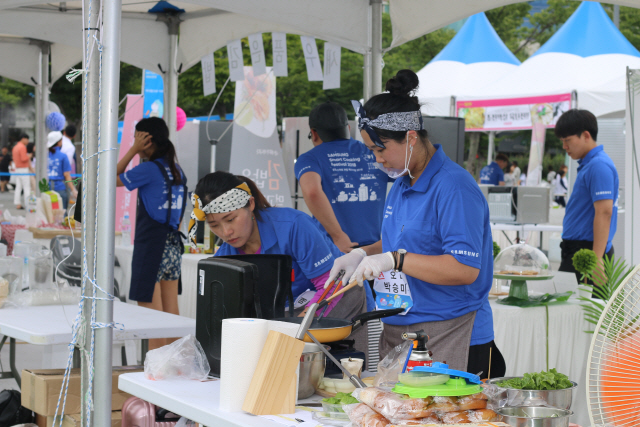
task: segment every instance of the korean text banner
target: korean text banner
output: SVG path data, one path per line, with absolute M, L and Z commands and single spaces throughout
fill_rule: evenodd
M 558 119 L 563 113 L 571 108 L 571 93 L 566 94 L 520 98 L 486 100 L 458 101 L 456 105 L 457 116 L 465 119 L 465 131 L 493 131 L 510 130 L 531 129 L 534 123 L 541 123 L 548 127 L 554 127 Z

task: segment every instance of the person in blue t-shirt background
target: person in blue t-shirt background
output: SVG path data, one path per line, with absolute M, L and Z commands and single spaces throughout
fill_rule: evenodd
M 480 174 L 480 184 L 485 184 L 505 186 L 504 170 L 509 164 L 509 159 L 505 154 L 499 153 L 495 158 L 495 160 L 488 165 L 482 168 Z
M 189 226 L 189 236 L 194 246 L 198 221 L 206 221 L 212 232 L 224 242 L 213 256 L 253 254 L 273 254 L 288 255 L 292 258 L 293 278 L 292 289 L 295 302 L 294 315 L 303 316 L 307 307 L 318 300 L 323 292 L 323 285 L 328 279 L 333 261 L 342 254 L 329 238 L 320 231 L 310 216 L 303 212 L 288 207 L 272 207 L 251 179 L 218 170 L 201 178 L 192 196 L 194 209 Z M 370 289 L 357 286 L 333 299 L 327 308 L 326 317 L 350 319 L 373 308 L 373 300 Z M 367 325 L 348 337 L 356 341 L 355 348 L 368 354 Z
M 430 142 L 422 118 L 420 101 L 413 94 L 419 83 L 417 75 L 409 70 L 402 70 L 385 84 L 387 92 L 374 96 L 362 107 L 357 101 L 352 101 L 360 120 L 359 126 L 364 143 L 374 154 L 381 168 L 396 179 L 386 199 L 380 242 L 358 249 L 336 259 L 330 277 L 345 269 L 345 276 L 362 284 L 363 279 L 375 281 L 376 307 L 387 308 L 398 305 L 407 310 L 402 314 L 383 319 L 384 327 L 378 346 L 382 357 L 403 341 L 402 332 L 423 330 L 430 338 L 428 345 L 435 360 L 447 362 L 451 368 L 476 373 L 482 371 L 485 379 L 489 370 L 492 375 L 501 376 L 505 373 L 504 361 L 494 342 L 493 318 L 488 296 L 493 281 L 493 246 L 487 202 L 475 180 L 469 173 L 446 156 L 441 146 Z
M 138 201 L 136 213 L 135 233 L 132 262 L 132 272 L 129 299 L 137 301 L 140 306 L 179 315 L 178 296 L 181 292 L 181 259 L 184 252 L 184 246 L 179 228 L 185 208 L 187 193 L 187 180 L 177 160 L 174 146 L 169 139 L 169 130 L 163 119 L 156 117 L 142 119 L 136 126 L 134 143 L 117 164 L 117 186 L 124 186 L 130 191 L 138 188 Z M 157 348 L 174 341 L 174 339 L 149 339 L 149 348 Z M 143 160 L 148 160 L 131 169 L 126 170 L 128 165 L 136 154 Z
M 74 186 L 70 175 L 71 171 L 71 166 L 66 155 L 61 152 L 63 136 L 61 132 L 57 131 L 53 131 L 48 134 L 48 146 L 49 150 L 48 167 L 48 171 L 49 185 L 50 189 L 60 194 L 64 209 L 67 209 L 70 196 L 74 201 L 77 197 L 77 191 Z
M 574 254 L 579 250 L 584 248 L 593 250 L 598 258 L 598 269 L 602 271 L 602 259 L 605 254 L 611 258 L 615 252 L 611 241 L 616 233 L 619 189 L 619 177 L 613 161 L 604 151 L 604 147 L 597 144 L 598 123 L 596 117 L 590 111 L 573 109 L 566 112 L 558 119 L 554 132 L 561 140 L 568 155 L 579 163 L 578 172 L 566 207 L 563 224 L 560 271 L 575 272 L 579 282 L 582 276 L 575 271 L 572 260 Z
M 369 245 L 379 240 L 388 179 L 387 175 L 375 167 L 375 158 L 363 143 L 350 138 L 347 112 L 336 102 L 326 102 L 313 108 L 309 116 L 310 135 L 314 148 L 300 156 L 295 163 L 295 175 L 300 184 L 304 199 L 315 220 L 342 252 L 347 253 L 355 247 Z

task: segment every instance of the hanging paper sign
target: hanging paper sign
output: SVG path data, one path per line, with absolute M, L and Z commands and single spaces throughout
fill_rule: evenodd
M 340 79 L 341 47 L 325 41 L 324 48 L 324 73 L 323 88 L 324 90 L 331 89 L 336 89 L 340 88 Z
M 277 33 L 273 32 L 272 35 L 273 66 L 273 72 L 275 76 L 280 77 L 288 77 L 287 50 L 286 33 Z
M 229 42 L 227 45 L 227 52 L 229 64 L 230 80 L 235 82 L 238 81 L 242 81 L 244 78 L 244 67 L 241 40 L 239 39 Z
M 216 93 L 215 70 L 214 54 L 212 51 L 211 53 L 201 58 L 202 73 L 203 81 L 203 88 L 204 96 L 207 96 L 211 94 Z
M 262 34 L 258 33 L 259 34 L 253 34 L 248 36 L 249 43 L 250 47 L 250 51 L 254 75 L 261 75 L 266 73 L 265 55 L 263 43 Z
M 309 81 L 323 81 L 323 74 L 320 62 L 316 43 L 315 38 L 306 36 L 301 36 L 302 47 L 305 59 L 307 72 Z
M 542 123 L 548 128 L 553 128 L 560 116 L 571 108 L 571 94 L 521 98 L 465 101 L 461 100 L 456 103 L 457 116 L 465 119 L 465 131 L 490 131 L 532 129 L 533 123 Z

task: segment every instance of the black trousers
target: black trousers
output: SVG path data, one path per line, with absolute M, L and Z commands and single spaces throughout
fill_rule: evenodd
M 577 252 L 581 249 L 589 249 L 593 250 L 593 241 L 579 240 L 563 240 L 561 243 L 561 264 L 559 268 L 559 271 L 575 273 L 577 279 L 580 284 L 582 281 L 582 274 L 575 270 L 572 259 L 576 252 Z M 612 246 L 609 252 L 605 253 L 610 259 L 614 254 L 614 247 Z M 594 283 L 589 280 L 590 285 Z
M 563 207 L 567 207 L 566 206 L 565 196 L 555 196 L 554 198 L 556 203 L 557 203 Z
M 467 372 L 474 374 L 482 372 L 479 378 L 484 379 L 488 378 L 489 372 L 489 366 L 491 366 L 490 374 L 492 379 L 493 378 L 503 377 L 506 372 L 506 363 L 503 356 L 497 347 L 494 341 L 488 343 L 479 345 L 473 345 L 469 347 L 469 354 L 468 359 Z

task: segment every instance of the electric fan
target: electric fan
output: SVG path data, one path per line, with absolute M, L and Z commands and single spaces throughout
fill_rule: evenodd
M 592 425 L 606 427 L 640 426 L 640 264 L 626 277 L 605 306 L 595 329 L 589 353 L 587 373 L 587 396 L 589 416 Z

